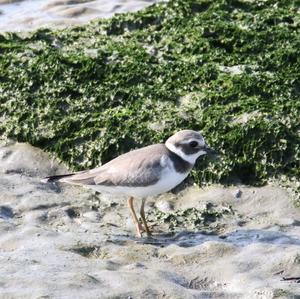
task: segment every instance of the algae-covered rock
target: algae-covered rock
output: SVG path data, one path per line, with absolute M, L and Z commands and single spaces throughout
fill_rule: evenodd
M 41 30 L 32 33 L 0 35 L 0 132 L 3 136 L 25 141 L 54 153 L 75 170 L 96 166 L 128 150 L 156 142 L 161 142 L 175 131 L 185 128 L 201 130 L 209 144 L 220 153 L 219 159 L 212 161 L 201 161 L 193 174 L 195 181 L 225 181 L 235 177 L 244 182 L 263 183 L 271 176 L 299 177 L 300 162 L 300 143 L 299 126 L 300 104 L 299 97 L 300 43 L 298 5 L 293 1 L 212 1 L 206 0 L 184 1 L 176 0 L 151 6 L 140 12 L 118 15 L 109 20 L 98 20 L 87 25 L 75 27 L 61 31 Z

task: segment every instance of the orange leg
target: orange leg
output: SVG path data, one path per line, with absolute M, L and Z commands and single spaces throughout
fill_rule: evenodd
M 141 217 L 145 230 L 147 234 L 147 236 L 151 236 L 152 235 L 147 224 L 145 216 L 144 207 L 146 201 L 145 197 L 143 200 L 142 198 L 142 204 L 140 209 L 140 213 Z
M 138 220 L 138 219 L 135 212 L 133 204 L 133 199 L 134 199 L 133 197 L 129 197 L 127 201 L 129 209 L 130 209 L 133 220 L 136 227 L 136 229 L 138 237 L 142 237 L 142 234 L 143 230 L 142 226 Z

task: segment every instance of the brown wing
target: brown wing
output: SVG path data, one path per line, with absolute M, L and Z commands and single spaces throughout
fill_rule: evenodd
M 162 156 L 168 152 L 164 144 L 157 144 L 129 152 L 118 157 L 100 167 L 90 170 L 78 173 L 64 178 L 59 181 L 63 181 L 77 184 L 92 185 L 119 186 L 145 186 L 156 183 L 159 180 L 162 169 L 160 162 Z

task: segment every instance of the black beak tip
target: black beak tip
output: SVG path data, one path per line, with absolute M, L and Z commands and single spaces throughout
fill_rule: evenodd
M 219 153 L 215 150 L 209 147 L 205 147 L 207 148 L 205 150 L 208 156 L 217 156 L 218 154 Z

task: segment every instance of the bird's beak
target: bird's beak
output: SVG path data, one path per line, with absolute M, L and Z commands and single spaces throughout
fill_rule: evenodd
M 218 153 L 213 149 L 206 145 L 204 151 L 206 151 L 206 154 L 209 156 L 216 156 Z

